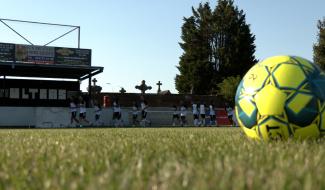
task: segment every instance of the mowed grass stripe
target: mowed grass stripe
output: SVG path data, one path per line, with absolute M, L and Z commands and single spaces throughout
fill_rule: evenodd
M 0 189 L 7 189 L 325 189 L 325 153 L 324 140 L 310 141 L 292 141 L 265 143 L 252 141 L 246 138 L 238 128 L 139 128 L 135 129 L 130 128 L 126 129 L 68 129 L 0 130 Z

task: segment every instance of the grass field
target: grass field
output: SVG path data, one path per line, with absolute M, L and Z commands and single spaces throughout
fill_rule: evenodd
M 297 142 L 299 141 L 265 143 L 254 142 L 247 139 L 238 128 L 145 128 L 129 129 L 55 129 L 49 130 L 43 129 L 23 130 L 19 129 L 7 130 L 0 130 L 0 189 L 7 189 L 194 189 L 198 190 L 203 189 L 325 189 L 325 140 Z

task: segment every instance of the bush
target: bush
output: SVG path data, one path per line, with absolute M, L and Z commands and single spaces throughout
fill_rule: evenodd
M 225 78 L 222 82 L 217 85 L 219 89 L 219 93 L 218 94 L 223 96 L 223 98 L 227 101 L 231 103 L 234 103 L 235 96 L 238 84 L 240 83 L 241 79 L 242 78 L 238 75 L 236 76 L 232 76 Z

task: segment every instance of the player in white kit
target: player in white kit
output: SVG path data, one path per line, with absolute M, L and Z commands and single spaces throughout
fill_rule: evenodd
M 206 122 L 205 124 L 205 114 L 206 116 L 205 109 L 205 105 L 202 101 L 199 108 L 200 114 L 200 125 L 205 126 Z
M 70 121 L 70 125 L 72 125 L 74 121 L 79 125 L 79 120 L 77 118 L 77 106 L 75 102 L 73 97 L 71 97 L 70 100 L 70 115 L 71 113 Z
M 216 119 L 216 115 L 215 111 L 214 104 L 211 102 L 209 106 L 209 110 L 210 120 L 210 126 L 215 125 L 217 125 Z
M 181 125 L 182 127 L 186 125 L 187 123 L 186 119 L 187 111 L 187 107 L 183 104 L 180 109 L 180 116 L 181 120 L 179 121 L 181 121 Z
M 194 126 L 198 126 L 199 124 L 199 116 L 198 113 L 199 115 L 198 111 L 197 104 L 193 102 L 192 103 L 192 107 L 193 121 Z
M 82 127 L 82 123 L 84 122 L 88 124 L 92 124 L 86 119 L 86 103 L 82 97 L 79 97 L 79 117 L 80 127 Z
M 151 125 L 151 122 L 147 119 L 148 105 L 148 104 L 146 100 L 142 100 L 141 103 L 141 111 L 142 119 L 141 123 L 143 127 L 145 127 L 148 125 L 146 124 Z

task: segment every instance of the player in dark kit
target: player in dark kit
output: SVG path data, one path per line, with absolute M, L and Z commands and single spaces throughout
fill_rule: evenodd
M 225 104 L 225 109 L 227 113 L 228 119 L 231 125 L 234 125 L 233 118 L 233 109 L 227 101 Z
M 135 126 L 139 124 L 138 117 L 139 107 L 137 103 L 138 102 L 133 102 L 132 113 L 132 122 L 133 126 Z
M 96 101 L 94 106 L 95 112 L 95 125 L 99 126 L 101 124 L 100 119 L 100 117 L 102 109 L 99 103 L 97 102 Z
M 121 125 L 121 120 L 120 122 L 121 116 L 121 110 L 120 106 L 118 102 L 118 100 L 115 100 L 113 103 L 113 124 L 116 128 L 117 127 Z
M 178 109 L 176 105 L 173 105 L 173 112 L 172 121 L 172 125 L 175 126 L 177 121 L 178 124 L 179 122 L 179 113 Z
M 80 127 L 82 127 L 82 122 L 84 122 L 88 124 L 92 124 L 86 119 L 86 103 L 82 97 L 79 97 L 79 115 Z

